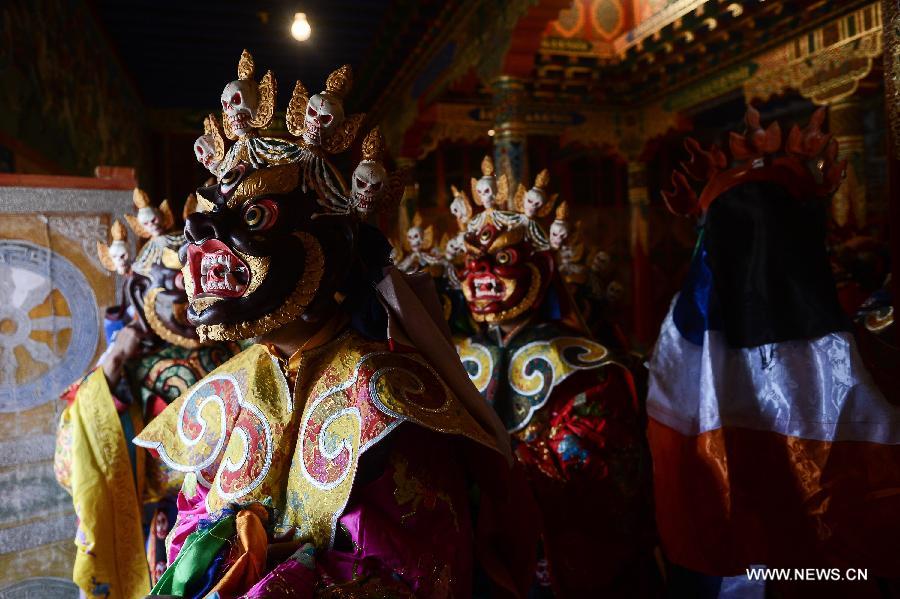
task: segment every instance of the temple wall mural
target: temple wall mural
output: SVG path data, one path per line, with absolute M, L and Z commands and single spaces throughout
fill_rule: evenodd
M 132 181 L 69 178 L 66 182 L 54 181 L 52 177 L 9 180 L 9 174 L 0 178 L 20 185 L 0 188 L 0 410 L 0 443 L 3 449 L 0 464 L 0 480 L 4 490 L 4 506 L 0 514 L 0 596 L 18 597 L 17 593 L 36 592 L 49 583 L 55 590 L 53 596 L 70 596 L 74 586 L 62 584 L 70 576 L 74 557 L 74 513 L 69 495 L 58 485 L 53 468 L 61 392 L 90 368 L 105 347 L 102 316 L 97 306 L 117 303 L 116 276 L 100 265 L 96 243 L 107 243 L 110 224 L 130 207 Z M 78 188 L 22 186 L 49 183 L 91 185 L 95 188 Z

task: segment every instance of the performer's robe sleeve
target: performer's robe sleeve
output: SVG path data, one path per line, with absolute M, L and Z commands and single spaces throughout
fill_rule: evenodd
M 77 390 L 74 401 L 63 413 L 61 426 L 66 428 L 70 450 L 68 480 L 79 525 L 76 539 L 77 551 L 73 573 L 73 581 L 89 596 L 96 594 L 127 598 L 142 596 L 149 592 L 149 578 L 141 527 L 140 492 L 135 482 L 143 479 L 143 458 L 137 460 L 138 473 L 133 472 L 123 428 L 102 369 L 98 368 L 85 379 Z M 133 423 L 140 424 L 140 414 L 129 414 Z M 139 410 L 139 406 L 131 406 L 130 411 Z

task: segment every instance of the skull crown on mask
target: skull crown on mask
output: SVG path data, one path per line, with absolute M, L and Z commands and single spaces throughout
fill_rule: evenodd
M 484 176 L 478 180 L 476 187 L 476 192 L 482 205 L 485 209 L 489 209 L 493 208 L 495 202 L 497 191 L 497 184 L 495 176 Z
M 137 219 L 141 226 L 149 232 L 153 236 L 161 235 L 163 231 L 160 214 L 155 208 L 147 206 L 149 207 L 143 207 L 138 210 Z
M 611 306 L 616 306 L 622 301 L 625 291 L 624 287 L 618 281 L 611 281 L 607 287 L 606 292 L 606 296 L 607 300 Z
M 115 220 L 110 228 L 111 243 L 108 246 L 99 241 L 97 244 L 98 257 L 101 263 L 108 271 L 116 273 L 120 275 L 126 275 L 130 273 L 132 263 L 130 250 L 127 241 L 127 231 L 120 221 Z
M 108 254 L 114 265 L 118 274 L 123 275 L 127 274 L 130 266 L 130 252 L 125 242 L 120 240 L 114 240 L 109 247 Z
M 607 252 L 602 251 L 598 251 L 592 259 L 590 265 L 591 270 L 599 274 L 603 274 L 609 272 L 611 267 L 611 258 Z
M 343 103 L 341 99 L 328 92 L 321 92 L 309 98 L 304 118 L 305 128 L 303 134 L 304 141 L 308 144 L 318 146 L 334 132 L 344 122 L 344 114 Z
M 376 211 L 390 211 L 397 206 L 403 191 L 403 174 L 399 172 L 389 174 L 384 164 L 385 148 L 385 140 L 378 127 L 374 127 L 365 137 L 361 146 L 362 159 L 352 173 L 350 209 L 363 219 Z
M 221 162 L 216 159 L 214 142 L 211 135 L 206 134 L 197 138 L 194 144 L 194 148 L 195 156 L 198 162 L 211 172 L 215 172 Z
M 464 220 L 468 215 L 468 214 L 463 205 L 464 199 L 459 196 L 455 196 L 450 205 L 450 210 L 452 215 L 456 218 L 459 223 L 464 224 L 463 218 Z
M 407 238 L 411 251 L 421 251 L 423 244 L 423 239 L 424 233 L 421 227 L 413 226 L 407 230 Z
M 352 194 L 357 211 L 367 214 L 373 211 L 377 206 L 386 188 L 387 172 L 383 165 L 373 160 L 363 160 L 355 169 L 352 180 Z
M 444 250 L 446 259 L 452 262 L 465 254 L 466 249 L 464 240 L 462 236 L 456 236 L 449 239 L 446 244 Z
M 536 188 L 532 188 L 525 193 L 524 198 L 524 212 L 527 217 L 531 218 L 535 218 L 537 214 L 547 203 L 547 198 L 545 193 L 541 190 Z
M 226 85 L 221 95 L 221 102 L 224 114 L 232 131 L 238 136 L 243 136 L 251 131 L 250 121 L 255 117 L 258 106 L 258 91 L 255 82 L 251 80 L 235 80 Z
M 564 246 L 569 236 L 569 227 L 567 223 L 563 221 L 556 220 L 551 223 L 550 230 L 550 244 L 552 248 L 558 250 Z

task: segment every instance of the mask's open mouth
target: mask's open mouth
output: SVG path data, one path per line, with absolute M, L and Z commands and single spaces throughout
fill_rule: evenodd
M 358 200 L 357 208 L 362 211 L 367 212 L 371 211 L 374 207 L 375 202 L 377 194 L 375 193 L 362 192 L 358 192 L 357 198 Z
M 472 278 L 472 284 L 473 296 L 476 300 L 495 301 L 500 301 L 505 299 L 507 294 L 504 283 L 499 279 L 491 275 L 479 275 Z
M 249 125 L 250 116 L 249 112 L 240 111 L 229 117 L 229 124 L 234 132 L 247 130 Z
M 251 273 L 247 265 L 226 245 L 219 240 L 211 239 L 204 242 L 201 246 L 193 245 L 188 246 L 188 259 L 191 269 L 191 274 L 196 286 L 201 293 L 195 295 L 195 299 L 207 296 L 226 298 L 233 298 L 242 296 L 246 290 Z

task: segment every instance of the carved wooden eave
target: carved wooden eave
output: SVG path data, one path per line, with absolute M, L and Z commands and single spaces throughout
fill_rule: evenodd
M 758 68 L 755 73 L 743 86 L 744 95 L 748 102 L 757 99 L 764 101 L 791 88 L 818 105 L 831 104 L 855 93 L 860 81 L 870 73 L 875 59 L 883 53 L 882 14 L 880 3 L 876 2 L 804 35 L 793 39 L 755 59 Z
M 628 158 L 640 155 L 649 140 L 684 127 L 685 114 L 724 95 L 741 94 L 749 100 L 765 99 L 792 89 L 818 104 L 832 103 L 854 92 L 882 52 L 880 7 L 871 0 L 848 0 L 836 4 L 808 0 L 741 3 L 724 0 L 677 0 L 656 15 L 608 42 L 613 56 L 597 54 L 598 44 L 576 38 L 542 37 L 527 83 L 527 106 L 520 109 L 527 134 L 559 135 L 562 142 L 609 149 Z M 443 140 L 483 141 L 493 122 L 486 88 L 466 97 L 440 99 L 447 86 L 467 73 L 476 73 L 484 83 L 487 75 L 525 62 L 507 59 L 517 21 L 524 22 L 550 0 L 516 0 L 499 9 L 476 1 L 473 12 L 450 25 L 444 40 L 456 43 L 455 56 L 416 99 L 398 78 L 400 96 L 382 95 L 394 102 L 385 111 L 385 133 L 394 149 L 402 143 L 406 155 L 424 157 Z M 472 19 L 465 28 L 462 19 Z
M 684 131 L 689 128 L 687 120 L 680 112 L 667 110 L 660 102 L 633 109 L 595 107 L 573 104 L 569 105 L 534 101 L 523 112 L 524 124 L 530 134 L 558 137 L 562 146 L 571 144 L 599 149 L 627 159 L 634 159 L 640 155 L 647 141 L 674 131 Z M 428 125 L 421 124 L 425 129 L 410 146 L 417 149 L 417 159 L 422 160 L 443 141 L 453 141 L 475 143 L 485 140 L 494 120 L 491 106 L 485 103 L 444 102 L 434 105 L 427 112 Z
M 683 17 L 692 13 L 698 13 L 697 16 L 703 16 L 703 8 L 708 0 L 678 0 L 671 3 L 658 13 L 647 19 L 630 31 L 616 39 L 613 43 L 613 49 L 620 57 L 633 47 L 640 47 L 644 40 L 658 34 L 664 28 L 678 23 Z
M 725 0 L 681 0 L 672 3 L 660 12 L 610 42 L 612 56 L 606 48 L 598 54 L 598 46 L 580 38 L 545 37 L 536 63 L 534 85 L 546 97 L 568 98 L 580 96 L 602 104 L 641 105 L 664 98 L 681 89 L 699 84 L 705 79 L 747 63 L 757 56 L 781 46 L 786 40 L 806 34 L 830 22 L 835 22 L 870 4 L 873 0 L 846 0 L 839 3 L 816 2 L 812 0 L 749 2 L 729 2 Z M 569 68 L 590 69 L 587 74 Z

